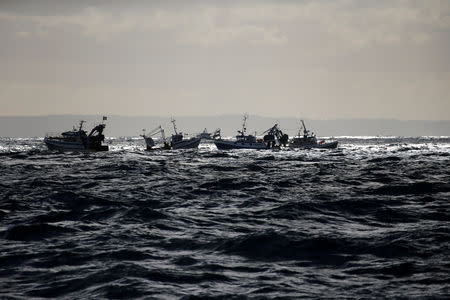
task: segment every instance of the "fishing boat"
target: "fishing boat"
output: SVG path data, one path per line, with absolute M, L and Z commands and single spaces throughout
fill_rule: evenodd
M 175 134 L 171 136 L 170 146 L 172 150 L 183 149 L 193 149 L 198 148 L 199 144 L 200 144 L 201 138 L 197 137 L 193 137 L 189 139 L 184 139 L 184 137 L 182 133 L 177 131 L 177 130 L 174 118 L 171 121 L 173 125 L 174 132 Z
M 300 148 L 307 149 L 316 148 L 329 149 L 333 149 L 337 148 L 338 141 L 326 142 L 324 139 L 318 142 L 315 134 L 307 130 L 303 120 L 301 120 L 302 125 L 303 129 L 303 135 L 300 128 L 297 136 L 291 139 L 289 143 L 289 148 Z
M 248 115 L 244 115 L 242 130 L 237 130 L 238 134 L 235 140 L 225 140 L 220 137 L 220 131 L 214 140 L 214 143 L 219 150 L 242 149 L 267 149 L 268 147 L 262 139 L 257 139 L 255 136 L 246 134 L 246 122 L 248 118 Z
M 268 148 L 276 149 L 280 149 L 283 145 L 284 148 L 288 143 L 289 139 L 289 137 L 287 134 L 283 133 L 278 124 L 275 124 L 275 125 L 267 130 L 263 133 L 264 134 L 263 140 L 266 144 Z
M 166 140 L 164 130 L 161 126 L 158 126 L 158 127 L 154 129 L 148 133 L 146 133 L 145 129 L 143 129 L 143 133 L 141 136 L 143 137 L 146 144 L 146 149 L 149 150 L 167 150 L 171 149 L 170 145 Z M 155 144 L 153 137 L 159 134 L 161 137 L 162 144 L 160 145 Z
M 74 126 L 73 130 L 64 132 L 57 136 L 52 136 L 48 135 L 44 138 L 44 142 L 50 150 L 71 151 L 108 151 L 110 147 L 102 144 L 105 138 L 103 132 L 105 128 L 105 124 L 103 123 L 96 126 L 91 130 L 89 134 L 83 129 L 83 125 L 86 121 L 81 121 L 78 130 Z M 103 117 L 103 120 L 106 120 L 106 117 Z
M 212 138 L 212 133 L 207 132 L 207 131 L 206 127 L 202 132 L 197 135 L 197 139 L 198 138 L 205 140 L 211 140 Z

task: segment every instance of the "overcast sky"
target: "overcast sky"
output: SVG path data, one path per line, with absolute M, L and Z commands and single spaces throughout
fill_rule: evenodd
M 145 115 L 211 115 L 248 113 L 276 117 L 301 117 L 325 119 L 342 118 L 380 118 L 450 120 L 450 0 L 398 1 L 354 1 L 350 0 L 322 1 L 67 1 L 4 1 L 0 3 L 0 115 L 96 114 Z

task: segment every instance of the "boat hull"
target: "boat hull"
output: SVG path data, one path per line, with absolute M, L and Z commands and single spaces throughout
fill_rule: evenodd
M 219 150 L 243 149 L 253 149 L 260 150 L 267 149 L 267 145 L 264 143 L 247 143 L 236 141 L 216 140 L 214 140 L 214 143 Z
M 44 141 L 49 150 L 70 151 L 90 151 L 94 152 L 101 151 L 108 151 L 109 147 L 106 145 L 102 145 L 95 147 L 91 147 L 83 145 L 83 143 L 79 142 L 73 142 L 50 138 L 45 138 Z
M 147 147 L 147 150 L 151 150 L 155 145 L 155 144 L 154 140 L 150 137 L 145 137 L 144 135 L 144 139 Z
M 198 148 L 199 145 L 201 140 L 200 138 L 191 138 L 191 139 L 179 141 L 179 142 L 172 143 L 171 146 L 173 150 L 184 149 L 193 149 Z

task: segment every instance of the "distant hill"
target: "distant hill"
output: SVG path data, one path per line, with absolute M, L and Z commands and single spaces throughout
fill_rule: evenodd
M 375 136 L 379 135 L 386 136 L 450 136 L 450 121 L 429 121 L 413 120 L 407 121 L 388 119 L 345 119 L 323 120 L 311 120 L 305 119 L 306 127 L 320 136 Z M 52 115 L 48 116 L 0 116 L 0 137 L 43 137 L 48 132 L 59 132 L 69 130 L 74 126 L 78 126 L 79 120 L 87 120 L 86 129 L 92 128 L 93 124 L 101 122 L 103 116 L 87 115 Z M 170 117 L 144 116 L 125 116 L 113 115 L 108 117 L 105 134 L 112 137 L 125 136 L 137 136 L 142 133 L 143 128 L 150 130 L 161 124 L 166 130 L 167 134 L 173 133 Z M 217 128 L 221 128 L 223 137 L 235 135 L 236 131 L 242 127 L 242 115 L 220 115 L 218 116 L 180 116 L 175 118 L 178 130 L 187 133 L 199 133 L 206 127 L 210 132 Z M 294 135 L 299 130 L 299 120 L 294 118 L 273 118 L 250 115 L 247 125 L 248 132 L 261 134 L 265 130 L 277 123 L 290 135 Z

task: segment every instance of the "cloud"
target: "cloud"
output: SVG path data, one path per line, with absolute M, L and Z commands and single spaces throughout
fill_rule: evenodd
M 277 2 L 232 2 L 226 5 L 220 3 L 198 2 L 190 6 L 177 7 L 161 6 L 131 10 L 115 11 L 108 6 L 98 7 L 86 7 L 80 12 L 67 15 L 51 15 L 47 16 L 0 13 L 0 20 L 31 22 L 38 29 L 34 32 L 50 32 L 66 26 L 73 27 L 83 35 L 100 42 L 109 40 L 119 35 L 131 32 L 162 32 L 178 43 L 202 46 L 219 46 L 232 43 L 245 43 L 267 45 L 282 45 L 303 37 L 296 34 L 296 28 L 300 30 L 307 27 L 310 34 L 320 36 L 324 40 L 330 40 L 341 47 L 358 49 L 375 45 L 393 45 L 407 43 L 418 45 L 423 44 L 431 40 L 436 31 L 445 31 L 450 29 L 450 2 L 443 0 L 413 1 L 403 0 L 382 2 L 339 0 L 335 1 Z
M 219 9 L 207 6 L 199 11 L 194 10 L 182 11 L 169 11 L 162 9 L 157 9 L 146 14 L 129 12 L 116 14 L 93 7 L 87 7 L 80 14 L 64 16 L 29 16 L 0 13 L 0 20 L 32 22 L 35 33 L 46 33 L 66 27 L 73 27 L 86 37 L 94 39 L 99 42 L 107 41 L 118 35 L 131 32 L 149 32 L 160 31 L 171 32 L 176 42 L 184 44 L 195 44 L 201 46 L 208 46 L 221 45 L 237 41 L 258 44 L 278 44 L 283 43 L 285 39 L 276 28 L 271 26 L 243 24 L 236 20 L 222 24 L 217 21 Z
M 21 38 L 26 38 L 30 36 L 30 33 L 25 31 L 20 31 L 16 33 L 17 36 Z
M 325 33 L 347 45 L 357 48 L 366 47 L 374 45 L 389 45 L 405 43 L 422 44 L 430 40 L 435 30 L 450 30 L 450 2 L 438 0 L 422 1 L 393 1 L 383 2 L 338 0 L 336 1 L 311 1 L 299 3 L 290 3 L 281 5 L 268 3 L 260 5 L 256 8 L 249 6 L 240 7 L 233 10 L 235 17 L 245 21 L 262 22 L 269 20 L 274 23 L 293 26 L 298 25 L 308 26 L 311 32 Z

